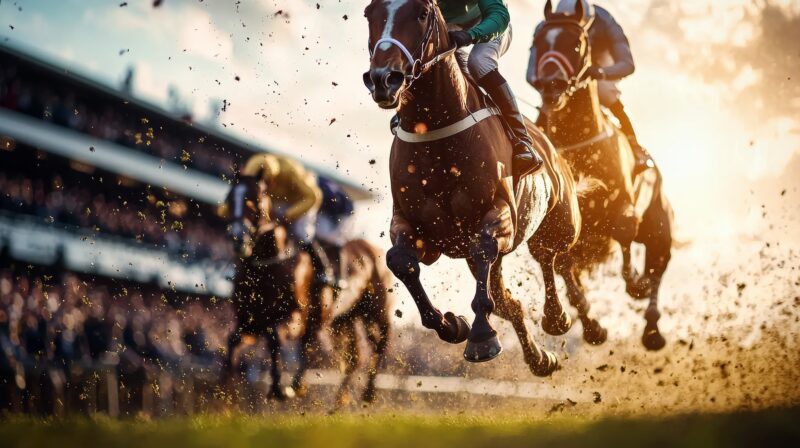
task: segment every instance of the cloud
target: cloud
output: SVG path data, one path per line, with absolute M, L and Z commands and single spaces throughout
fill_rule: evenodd
M 186 7 L 178 20 L 181 24 L 179 35 L 179 45 L 193 55 L 204 57 L 211 60 L 228 59 L 233 55 L 233 42 L 230 35 L 221 30 L 214 22 L 209 12 L 193 7 Z

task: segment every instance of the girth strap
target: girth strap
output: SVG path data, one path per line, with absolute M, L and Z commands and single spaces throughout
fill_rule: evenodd
M 402 141 L 410 143 L 421 143 L 439 140 L 449 137 L 464 131 L 479 123 L 485 119 L 495 115 L 501 115 L 500 111 L 496 108 L 492 107 L 487 107 L 472 113 L 463 119 L 450 125 L 434 130 L 423 133 L 416 133 L 405 131 L 398 125 L 393 131 L 396 137 Z

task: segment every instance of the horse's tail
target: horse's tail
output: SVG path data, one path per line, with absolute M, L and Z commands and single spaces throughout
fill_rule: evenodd
M 579 198 L 584 198 L 595 192 L 599 190 L 608 190 L 608 188 L 604 182 L 597 178 L 589 176 L 580 175 L 577 180 L 576 185 L 576 193 Z

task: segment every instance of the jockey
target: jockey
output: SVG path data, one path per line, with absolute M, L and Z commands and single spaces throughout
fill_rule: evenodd
M 619 121 L 622 132 L 626 135 L 635 154 L 636 163 L 634 175 L 654 165 L 649 153 L 639 144 L 631 122 L 620 100 L 620 92 L 617 82 L 633 73 L 635 68 L 629 42 L 621 27 L 606 9 L 590 4 L 587 0 L 561 0 L 556 8 L 556 12 L 569 14 L 574 13 L 577 1 L 583 2 L 584 23 L 590 23 L 588 33 L 592 55 L 592 66 L 588 72 L 589 76 L 598 81 L 598 89 L 601 104 L 610 110 Z M 535 47 L 532 46 L 527 73 L 527 80 L 532 86 L 538 77 L 537 69 L 538 59 Z M 537 124 L 542 123 L 541 113 Z M 541 27 L 543 22 L 537 26 L 537 32 Z
M 318 239 L 341 248 L 346 242 L 347 236 L 353 223 L 353 219 L 354 205 L 352 200 L 342 188 L 337 183 L 323 176 L 318 176 L 318 185 L 322 193 L 322 202 L 319 212 L 316 230 Z
M 269 197 L 271 206 L 269 212 L 271 218 L 285 227 L 290 239 L 297 242 L 301 250 L 309 254 L 318 282 L 333 287 L 340 287 L 339 283 L 333 279 L 331 265 L 325 252 L 316 239 L 315 226 L 322 199 L 322 195 L 314 175 L 297 162 L 288 158 L 270 154 L 260 154 L 251 157 L 241 171 L 240 177 L 250 176 L 264 182 L 265 194 Z
M 503 0 L 439 0 L 438 5 L 443 16 L 448 25 L 450 39 L 459 49 L 457 56 L 462 62 L 466 62 L 470 75 L 486 91 L 502 113 L 515 138 L 514 147 L 513 170 L 515 175 L 519 176 L 536 171 L 543 165 L 542 159 L 533 149 L 532 140 L 526 128 L 523 116 L 519 109 L 514 95 L 507 81 L 498 71 L 498 59 L 509 49 L 512 37 L 509 12 Z M 462 48 L 473 44 L 472 52 L 468 52 Z

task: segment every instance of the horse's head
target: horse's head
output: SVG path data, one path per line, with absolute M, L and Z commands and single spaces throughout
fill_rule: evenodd
M 261 214 L 259 204 L 260 196 L 266 196 L 261 194 L 263 187 L 257 178 L 249 176 L 241 176 L 231 189 L 226 199 L 226 206 L 229 218 L 228 233 L 232 240 L 236 254 L 242 259 L 252 255 L 254 241 L 256 237 L 259 220 Z
M 370 70 L 364 73 L 363 79 L 374 100 L 381 108 L 390 109 L 397 107 L 402 93 L 413 81 L 422 75 L 427 62 L 433 59 L 438 47 L 449 47 L 446 25 L 439 12 L 434 0 L 372 0 L 364 12 L 369 24 L 369 37 L 368 44 L 371 56 Z
M 562 109 L 566 104 L 568 98 L 585 79 L 585 74 L 591 64 L 591 56 L 587 29 L 591 24 L 590 14 L 585 10 L 590 5 L 584 0 L 574 1 L 574 11 L 566 11 L 552 12 L 551 0 L 547 0 L 544 11 L 545 21 L 534 37 L 533 45 L 535 46 L 537 57 L 537 78 L 533 86 L 541 93 L 544 108 L 551 111 Z

